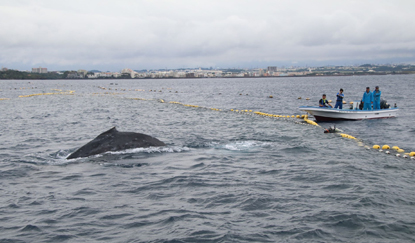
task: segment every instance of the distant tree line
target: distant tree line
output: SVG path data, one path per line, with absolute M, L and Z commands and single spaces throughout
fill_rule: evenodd
M 5 71 L 0 71 L 0 79 L 20 79 L 18 80 L 25 79 L 62 79 L 63 77 L 63 75 L 54 72 L 44 73 L 34 73 L 24 72 L 13 70 L 9 70 Z
M 415 66 L 409 66 L 400 65 L 396 66 L 392 66 L 394 67 L 388 66 L 378 66 L 373 68 L 373 70 L 378 71 L 387 71 L 394 72 L 401 71 L 406 72 L 411 71 L 415 71 Z
M 56 72 L 41 73 L 37 73 L 23 72 L 15 70 L 8 70 L 6 71 L 0 71 L 0 79 L 15 79 L 17 80 L 34 79 L 84 79 L 87 77 L 75 71 L 64 71 L 62 75 Z M 98 79 L 131 79 L 131 75 L 129 74 L 123 74 L 119 77 L 98 77 Z M 87 75 L 92 75 L 95 73 L 89 72 L 88 71 Z

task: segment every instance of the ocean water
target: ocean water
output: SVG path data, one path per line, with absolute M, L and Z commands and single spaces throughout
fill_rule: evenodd
M 414 102 L 415 75 L 393 75 L 389 76 L 372 76 L 233 79 L 87 80 L 0 80 L 0 87 L 0 186 L 0 242 L 415 242 L 415 161 L 371 149 L 374 144 L 398 146 L 407 152 L 415 151 Z M 281 115 L 303 115 L 297 108 L 302 105 L 316 105 L 323 92 L 333 101 L 339 89 L 343 87 L 346 101 L 360 100 L 366 86 L 372 87 L 380 85 L 382 96 L 391 104 L 397 104 L 400 109 L 398 118 L 330 123 L 320 123 L 321 127 L 307 125 L 299 119 L 268 118 L 249 112 L 236 112 L 231 110 L 249 110 Z M 166 147 L 133 149 L 72 160 L 65 159 L 70 153 L 114 126 L 120 131 L 140 132 L 153 136 L 166 143 Z M 358 140 L 343 138 L 337 134 L 323 134 L 323 128 L 335 125 Z

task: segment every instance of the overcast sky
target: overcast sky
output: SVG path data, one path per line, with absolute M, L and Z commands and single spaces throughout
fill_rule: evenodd
M 275 66 L 292 66 L 347 65 L 370 63 L 415 63 L 415 0 L 220 0 L 65 0 L 0 0 L 0 66 L 14 69 L 29 70 L 33 67 L 46 67 L 50 70 L 91 69 L 118 71 L 123 68 L 129 68 L 137 70 L 146 69 L 196 67 L 245 68 Z

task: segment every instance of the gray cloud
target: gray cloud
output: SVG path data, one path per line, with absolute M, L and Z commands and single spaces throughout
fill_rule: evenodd
M 384 0 L 352 1 L 300 1 L 273 1 L 269 0 L 251 1 L 244 0 L 212 1 L 167 1 L 134 0 L 106 1 L 99 0 L 81 1 L 77 0 L 64 2 L 48 0 L 32 1 L 21 0 L 11 2 L 0 1 L 0 65 L 16 68 L 27 69 L 38 64 L 58 69 L 73 67 L 90 69 L 94 68 L 118 70 L 125 67 L 137 69 L 148 68 L 212 66 L 232 66 L 280 63 L 306 62 L 311 65 L 315 62 L 359 62 L 359 60 L 389 60 L 402 58 L 415 62 L 415 25 L 413 25 L 412 14 L 415 10 L 415 2 L 408 0 L 388 1 Z

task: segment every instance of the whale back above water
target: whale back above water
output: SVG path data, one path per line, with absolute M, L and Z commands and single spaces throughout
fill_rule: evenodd
M 101 134 L 94 139 L 77 150 L 68 156 L 67 159 L 72 159 L 82 157 L 87 157 L 93 155 L 99 154 L 110 151 L 118 151 L 135 148 L 144 148 L 154 146 L 165 146 L 165 143 L 155 138 L 145 134 L 130 132 L 118 132 L 114 126 L 113 128 Z

